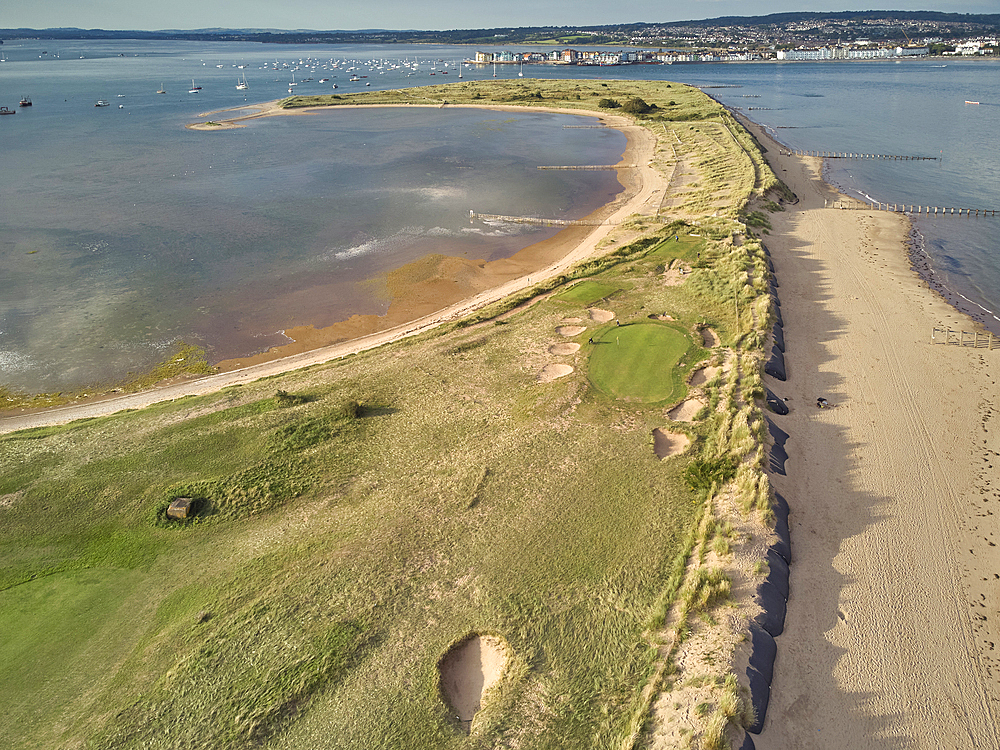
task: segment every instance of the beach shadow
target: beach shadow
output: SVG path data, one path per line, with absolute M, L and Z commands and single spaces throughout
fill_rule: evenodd
M 858 457 L 871 447 L 853 442 L 847 430 L 817 416 L 815 401 L 817 392 L 839 405 L 851 398 L 850 385 L 835 369 L 834 343 L 847 334 L 847 321 L 830 311 L 824 302 L 831 299 L 825 269 L 800 245 L 792 245 L 771 255 L 781 286 L 786 341 L 787 383 L 764 375 L 764 384 L 789 396 L 790 415 L 768 415 L 776 429 L 770 431 L 768 445 L 780 454 L 787 450 L 787 461 L 771 461 L 771 484 L 788 500 L 792 556 L 789 593 L 784 633 L 776 638 L 777 652 L 767 714 L 762 733 L 753 739 L 758 750 L 820 749 L 853 746 L 852 739 L 863 735 L 867 747 L 902 748 L 913 746 L 913 738 L 900 734 L 911 721 L 899 713 L 872 709 L 887 702 L 878 693 L 860 688 L 864 680 L 852 679 L 851 666 L 865 648 L 858 646 L 864 621 L 855 622 L 847 602 L 861 581 L 853 572 L 845 572 L 844 543 L 862 536 L 885 520 L 890 499 L 853 490 L 848 479 L 858 471 Z M 890 672 L 896 665 L 879 667 Z

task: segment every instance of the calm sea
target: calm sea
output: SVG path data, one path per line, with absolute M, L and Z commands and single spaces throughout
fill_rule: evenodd
M 383 312 L 387 303 L 366 280 L 433 251 L 491 260 L 551 235 L 551 230 L 470 225 L 468 211 L 570 218 L 584 215 L 621 189 L 611 173 L 538 171 L 537 164 L 609 163 L 620 156 L 625 142 L 618 132 L 564 127 L 579 121 L 567 116 L 450 110 L 336 112 L 313 117 L 272 118 L 235 131 L 196 134 L 181 127 L 202 112 L 284 97 L 294 77 L 297 93 L 337 93 L 425 85 L 493 77 L 493 67 L 464 68 L 457 64 L 475 50 L 441 46 L 301 46 L 143 42 L 41 42 L 5 43 L 0 71 L 0 106 L 15 107 L 22 94 L 35 102 L 0 124 L 0 383 L 30 390 L 54 390 L 112 378 L 155 362 L 179 339 L 205 345 L 213 359 L 240 356 L 285 341 L 279 330 L 300 324 L 326 325 L 354 314 Z M 525 67 L 524 77 L 655 78 L 715 87 L 708 92 L 770 128 L 783 143 L 796 148 L 939 156 L 940 162 L 833 162 L 830 178 L 845 190 L 887 202 L 1000 209 L 1000 153 L 989 141 L 1000 129 L 1000 66 L 984 61 L 935 61 L 644 66 L 605 68 Z M 995 237 L 1000 219 L 946 218 L 915 222 L 939 283 L 987 311 L 1000 310 L 1000 264 Z M 497 66 L 497 77 L 518 77 L 515 66 Z M 245 74 L 249 90 L 235 89 Z

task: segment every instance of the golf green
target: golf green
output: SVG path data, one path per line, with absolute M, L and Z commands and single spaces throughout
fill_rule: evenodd
M 616 398 L 647 403 L 676 400 L 682 396 L 685 388 L 683 373 L 678 367 L 680 361 L 691 345 L 688 335 L 670 326 L 651 322 L 609 327 L 595 338 L 589 364 L 589 378 L 594 385 L 607 394 Z

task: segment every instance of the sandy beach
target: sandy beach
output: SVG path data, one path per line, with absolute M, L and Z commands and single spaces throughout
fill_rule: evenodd
M 786 156 L 760 129 L 751 126 L 776 174 L 796 192 L 800 203 L 772 216 L 773 231 L 765 239 L 772 253 L 784 321 L 788 382 L 765 379 L 777 396 L 787 398 L 791 414 L 774 419 L 789 434 L 787 476 L 772 476 L 773 486 L 789 500 L 793 561 L 785 633 L 780 636 L 769 710 L 756 748 L 1000 748 L 1000 495 L 995 478 L 1000 449 L 996 388 L 1000 352 L 935 344 L 931 336 L 934 325 L 974 331 L 976 327 L 932 291 L 909 266 L 905 244 L 908 222 L 898 214 L 824 208 L 836 193 L 820 179 L 821 160 Z M 817 410 L 816 398 L 825 397 L 835 408 Z
M 0 417 L 0 433 L 99 416 L 186 396 L 210 393 L 226 387 L 336 359 L 426 331 L 470 313 L 568 269 L 598 252 L 598 246 L 614 232 L 623 233 L 617 226 L 633 214 L 652 215 L 657 211 L 668 182 L 663 174 L 651 166 L 656 146 L 655 136 L 629 118 L 590 111 L 549 108 L 531 108 L 542 111 L 589 116 L 623 132 L 628 140 L 618 173 L 625 189 L 615 200 L 594 212 L 587 219 L 604 222 L 598 226 L 567 227 L 548 240 L 531 245 L 508 259 L 488 262 L 434 255 L 390 273 L 389 284 L 395 295 L 386 316 L 358 316 L 322 329 L 306 326 L 285 330 L 293 342 L 255 356 L 219 362 L 221 373 L 201 378 L 166 383 L 146 392 L 97 398 L 53 409 Z M 236 118 L 233 123 L 256 117 L 308 115 L 321 108 L 286 111 L 269 104 L 252 115 Z M 524 107 L 484 105 L 478 108 L 506 111 L 525 111 Z M 631 235 L 626 231 L 621 235 L 626 241 Z

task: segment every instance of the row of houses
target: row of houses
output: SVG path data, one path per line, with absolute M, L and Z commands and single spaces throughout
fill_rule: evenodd
M 767 59 L 765 55 L 755 52 L 706 53 L 681 53 L 674 51 L 595 51 L 564 49 L 547 52 L 513 52 L 505 50 L 494 52 L 478 51 L 472 61 L 479 64 L 532 63 L 543 63 L 604 66 L 611 65 L 654 64 L 671 64 L 677 62 L 726 62 L 749 61 Z
M 905 57 L 926 56 L 931 53 L 927 44 L 890 47 L 863 46 L 843 46 L 839 45 L 811 48 L 802 48 L 772 52 L 729 51 L 725 52 L 697 52 L 687 53 L 675 51 L 617 51 L 564 49 L 546 52 L 537 51 L 515 52 L 504 50 L 493 52 L 477 51 L 473 62 L 481 64 L 530 63 L 542 63 L 603 66 L 641 64 L 666 64 L 696 62 L 743 62 L 772 59 L 793 61 L 886 59 Z M 979 54 L 979 46 L 969 45 L 956 54 Z
M 854 47 L 836 46 L 813 48 L 802 48 L 790 50 L 779 50 L 776 54 L 776 59 L 801 61 L 812 60 L 846 60 L 881 59 L 916 56 L 926 56 L 930 54 L 930 50 L 928 46 L 911 45 L 913 46 L 881 47 Z

